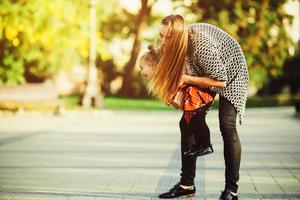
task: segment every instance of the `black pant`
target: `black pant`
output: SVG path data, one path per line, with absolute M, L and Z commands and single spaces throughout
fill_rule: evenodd
M 191 118 L 189 123 L 187 124 L 183 114 L 179 124 L 181 132 L 181 153 L 182 163 L 181 184 L 186 185 L 194 185 L 194 180 L 196 168 L 196 157 L 188 156 L 183 156 L 184 152 L 185 152 L 193 148 L 193 146 L 202 147 L 207 147 L 211 145 L 210 140 L 210 132 L 205 120 L 206 110 L 210 105 L 206 107 L 206 108 L 196 112 Z
M 220 129 L 224 144 L 225 173 L 225 189 L 228 189 L 233 192 L 237 192 L 238 187 L 237 183 L 239 179 L 239 172 L 241 156 L 241 146 L 238 134 L 236 128 L 236 119 L 237 113 L 233 105 L 229 101 L 224 98 L 220 96 L 219 113 L 219 117 Z M 181 184 L 186 185 L 194 185 L 194 181 L 196 168 L 196 158 L 194 157 L 183 156 L 183 152 L 190 148 L 193 143 L 193 135 L 187 128 L 181 118 L 180 124 L 181 134 L 181 156 L 182 160 L 181 177 Z M 198 123 L 203 124 L 203 121 Z M 201 133 L 201 130 L 196 133 Z

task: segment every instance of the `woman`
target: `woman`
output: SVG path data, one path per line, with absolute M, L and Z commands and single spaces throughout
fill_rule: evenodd
M 150 88 L 154 94 L 166 102 L 168 102 L 181 83 L 193 85 L 204 88 L 208 88 L 219 95 L 220 102 L 219 107 L 219 117 L 220 129 L 224 144 L 225 172 L 225 188 L 219 199 L 224 200 L 234 200 L 239 199 L 237 195 L 241 154 L 241 146 L 238 134 L 236 128 L 236 117 L 238 114 L 241 124 L 244 113 L 248 89 L 248 74 L 246 62 L 240 45 L 227 33 L 215 26 L 209 24 L 201 23 L 193 24 L 188 27 L 181 15 L 171 15 L 164 18 L 161 23 L 160 30 L 160 37 L 159 41 L 161 52 L 160 61 L 156 64 L 154 73 L 150 80 Z M 160 195 L 159 198 L 172 198 L 180 196 L 191 196 L 195 194 L 195 189 L 194 182 L 196 166 L 196 157 L 182 156 L 181 180 L 176 185 L 167 192 Z M 181 152 L 189 148 L 189 139 L 181 127 Z M 189 66 L 188 75 L 182 75 L 184 63 L 187 58 Z

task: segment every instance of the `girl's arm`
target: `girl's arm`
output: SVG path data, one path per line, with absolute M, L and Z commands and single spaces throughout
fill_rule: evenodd
M 226 87 L 226 81 L 218 81 L 214 79 L 207 77 L 199 77 L 187 75 L 182 75 L 182 79 L 181 82 L 184 83 L 192 85 L 195 85 L 202 88 L 211 87 L 219 87 L 221 88 Z

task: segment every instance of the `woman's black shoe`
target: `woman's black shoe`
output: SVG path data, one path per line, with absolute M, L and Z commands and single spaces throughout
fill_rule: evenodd
M 178 184 L 174 185 L 174 187 L 172 188 L 167 192 L 159 195 L 159 198 L 166 199 L 174 198 L 182 196 L 190 197 L 194 196 L 196 191 L 195 186 L 193 186 L 193 189 L 184 189 L 180 186 L 179 182 Z
M 219 200 L 238 200 L 238 196 L 233 195 L 230 191 L 231 190 L 226 190 L 222 192 L 220 197 Z
M 192 149 L 185 152 L 184 153 L 185 156 L 203 156 L 214 152 L 212 145 L 211 145 L 207 147 L 196 148 L 192 148 Z

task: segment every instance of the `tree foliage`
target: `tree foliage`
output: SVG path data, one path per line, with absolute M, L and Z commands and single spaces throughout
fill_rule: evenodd
M 87 65 L 89 52 L 89 0 L 53 0 L 49 1 L 39 0 L 1 0 L 0 5 L 0 84 L 6 84 L 10 85 L 23 83 L 27 81 L 41 81 L 56 74 L 59 69 L 71 67 L 75 65 Z M 285 72 L 282 67 L 284 62 L 289 55 L 288 51 L 293 45 L 284 27 L 292 21 L 292 17 L 286 14 L 283 7 L 287 0 L 265 0 L 249 1 L 237 0 L 233 1 L 205 0 L 195 0 L 185 1 L 173 0 L 174 12 L 183 14 L 188 23 L 205 22 L 217 25 L 233 36 L 241 45 L 245 53 L 249 69 L 251 83 L 258 88 Z M 147 5 L 142 6 L 145 0 L 140 0 L 141 7 L 137 7 L 136 12 L 130 12 L 122 7 L 121 0 L 113 0 L 107 1 L 97 0 L 97 67 L 102 73 L 101 81 L 107 94 L 111 94 L 110 83 L 121 77 L 123 81 L 122 93 L 140 95 L 136 90 L 142 91 L 145 85 L 137 74 L 134 67 L 140 48 L 144 48 L 148 44 L 155 41 L 157 29 L 160 21 L 164 14 L 150 13 L 151 7 L 158 1 L 150 0 Z M 121 51 L 121 55 L 115 56 L 112 51 Z
M 41 0 L 20 0 L 16 1 L 4 0 L 0 3 L 0 63 L 0 83 L 9 85 L 23 83 L 29 78 L 34 76 L 36 80 L 42 80 L 53 75 L 61 68 L 67 68 L 79 64 L 84 65 L 88 62 L 89 48 L 89 25 L 88 21 L 89 17 L 89 1 L 81 0 L 77 1 L 67 0 L 62 1 L 58 0 L 47 1 Z M 97 53 L 106 54 L 105 50 L 99 48 Z M 101 44 L 102 39 L 99 31 L 97 36 Z
M 194 13 L 198 17 L 196 21 L 201 22 L 207 22 L 218 26 L 226 31 L 236 39 L 237 39 L 244 51 L 249 70 L 250 78 L 251 83 L 260 88 L 272 78 L 279 76 L 282 72 L 282 67 L 285 60 L 289 55 L 288 50 L 293 44 L 285 28 L 292 21 L 292 17 L 285 13 L 283 6 L 288 0 L 268 0 L 246 1 L 240 0 L 230 1 L 208 0 L 199 0 L 194 2 L 187 9 Z

